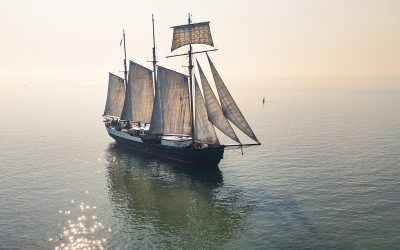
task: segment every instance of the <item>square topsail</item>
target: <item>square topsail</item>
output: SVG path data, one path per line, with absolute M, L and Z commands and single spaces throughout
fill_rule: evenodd
M 191 44 L 204 44 L 208 45 L 213 46 L 213 42 L 209 25 L 209 22 L 203 22 L 199 23 L 196 23 L 184 25 L 176 26 L 173 27 L 174 31 L 173 32 L 173 37 L 171 51 L 172 51 L 186 45 Z

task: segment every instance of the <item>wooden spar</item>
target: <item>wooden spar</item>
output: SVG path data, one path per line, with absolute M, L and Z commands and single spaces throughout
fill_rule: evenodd
M 192 36 L 191 38 L 192 34 L 190 29 L 190 39 L 188 55 L 189 57 L 189 66 L 188 64 L 189 72 L 189 79 L 190 95 L 190 99 L 191 125 L 191 131 L 192 143 L 194 143 L 194 118 L 193 95 L 193 80 L 192 71 L 193 67 L 192 56 L 192 42 L 191 44 Z M 191 16 L 189 12 L 188 17 L 188 24 L 191 25 Z
M 216 51 L 219 49 L 209 49 L 211 50 L 206 50 L 194 52 L 192 52 L 192 56 L 193 54 L 202 53 Z M 180 56 L 184 56 L 189 54 L 187 53 L 182 53 L 184 54 L 180 54 L 167 56 L 165 57 L 167 58 Z
M 247 144 L 226 144 L 222 146 L 229 147 L 245 147 L 254 146 L 258 146 L 262 144 L 260 143 L 251 143 Z
M 123 29 L 123 34 L 124 50 L 124 70 L 125 68 L 124 72 L 125 80 L 125 85 L 127 85 L 127 69 L 126 54 L 126 46 L 125 37 L 125 33 Z
M 154 16 L 152 13 L 152 23 L 153 39 L 153 46 L 152 50 L 153 54 L 153 62 L 152 60 L 153 66 L 153 72 L 154 82 L 154 86 L 158 86 L 156 84 L 157 79 L 156 76 L 156 63 L 157 65 L 156 55 L 155 38 L 154 20 Z
M 195 96 L 194 92 L 195 90 L 193 86 L 193 67 L 194 69 L 193 60 L 193 55 L 199 53 L 211 51 L 215 51 L 218 49 L 214 49 L 201 51 L 194 52 L 193 50 L 192 43 L 192 26 L 197 24 L 193 24 L 191 19 L 191 15 L 189 12 L 188 17 L 188 24 L 183 26 L 185 26 L 189 27 L 189 43 L 186 45 L 189 45 L 189 49 L 187 53 L 176 55 L 167 56 L 166 58 L 180 56 L 188 56 L 189 81 L 189 89 L 190 107 L 190 111 L 191 131 L 192 143 L 194 143 L 194 137 L 195 123 L 194 118 L 195 120 L 194 113 L 195 108 L 194 105 L 194 96 Z M 171 28 L 177 27 L 179 26 L 174 26 Z

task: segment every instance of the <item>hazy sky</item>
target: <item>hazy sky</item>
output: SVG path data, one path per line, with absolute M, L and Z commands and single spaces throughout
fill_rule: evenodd
M 209 20 L 215 45 L 220 50 L 211 54 L 217 67 L 225 78 L 261 77 L 289 77 L 312 78 L 326 77 L 377 78 L 394 78 L 400 76 L 400 1 L 396 0 L 290 0 L 202 1 L 132 1 L 95 1 L 75 0 L 61 1 L 53 0 L 31 1 L 0 0 L 0 83 L 30 81 L 39 82 L 68 80 L 72 79 L 83 82 L 98 82 L 107 79 L 107 72 L 122 70 L 122 55 L 119 43 L 123 27 L 127 33 L 128 57 L 149 66 L 146 61 L 151 59 L 151 14 L 155 13 L 158 55 L 161 64 L 185 73 L 184 59 L 164 59 L 169 54 L 172 34 L 170 26 L 184 24 L 190 11 L 194 22 Z

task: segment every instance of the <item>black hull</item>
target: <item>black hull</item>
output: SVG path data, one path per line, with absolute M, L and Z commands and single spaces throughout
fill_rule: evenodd
M 146 143 L 137 142 L 120 137 L 109 133 L 110 136 L 119 143 L 122 143 L 131 147 L 134 151 L 154 156 L 166 160 L 205 167 L 217 167 L 219 163 L 223 156 L 225 146 L 212 147 L 200 149 L 188 148 L 179 148 L 164 146 L 158 144 Z

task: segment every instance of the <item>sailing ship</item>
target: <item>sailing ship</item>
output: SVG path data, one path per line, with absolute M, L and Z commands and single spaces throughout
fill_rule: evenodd
M 152 16 L 153 34 L 153 71 L 133 61 L 129 61 L 129 72 L 127 68 L 125 34 L 123 31 L 124 57 L 124 78 L 120 77 L 115 74 L 109 73 L 108 93 L 103 118 L 108 134 L 118 142 L 130 145 L 132 150 L 156 156 L 162 158 L 196 165 L 209 166 L 217 166 L 223 156 L 225 149 L 260 145 L 260 143 L 233 99 L 207 52 L 215 51 L 215 48 L 201 51 L 193 51 L 192 44 L 201 44 L 214 47 L 210 29 L 209 22 L 192 23 L 190 14 L 186 25 L 173 26 L 173 35 L 171 52 L 186 45 L 188 49 L 187 53 L 167 56 L 169 57 L 182 56 L 188 56 L 188 64 L 189 74 L 187 75 L 157 65 L 155 44 L 154 25 L 154 20 Z M 219 102 L 213 91 L 198 61 L 197 66 L 200 77 L 202 92 L 193 71 L 194 65 L 193 58 L 196 53 L 206 53 L 218 94 Z M 243 145 L 232 127 L 231 123 L 255 142 Z M 222 144 L 219 140 L 215 128 L 233 140 L 235 144 Z

